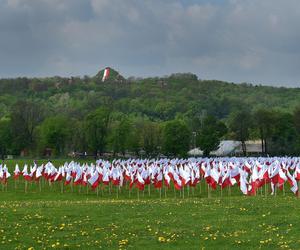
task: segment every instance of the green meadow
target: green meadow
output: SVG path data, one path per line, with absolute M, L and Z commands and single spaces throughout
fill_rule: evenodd
M 184 192 L 174 191 L 172 186 L 168 191 L 163 188 L 161 192 L 147 187 L 144 192 L 135 189 L 129 190 L 128 185 L 119 190 L 115 187 L 105 186 L 100 186 L 98 193 L 85 187 L 78 187 L 62 186 L 60 182 L 50 184 L 43 180 L 39 183 L 32 182 L 27 185 L 27 190 L 25 194 L 25 184 L 21 177 L 16 183 L 11 177 L 7 186 L 3 185 L 0 189 L 0 249 L 300 249 L 300 200 L 292 195 L 287 186 L 284 193 L 280 191 L 275 198 L 269 195 L 265 196 L 265 189 L 258 193 L 256 197 L 243 197 L 237 188 L 227 189 L 222 192 L 218 189 L 210 192 L 210 199 L 208 195 L 207 186 L 203 183 L 194 190 L 185 188 Z M 7 163 L 11 172 L 16 161 L 8 161 Z M 65 162 L 64 161 L 53 161 L 56 165 Z M 22 170 L 24 161 L 18 162 Z

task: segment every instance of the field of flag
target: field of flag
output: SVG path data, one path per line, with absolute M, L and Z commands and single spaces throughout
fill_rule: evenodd
M 76 186 L 81 190 L 90 191 L 96 193 L 99 197 L 99 192 L 108 189 L 110 195 L 114 191 L 118 194 L 122 192 L 128 192 L 129 197 L 136 189 L 139 198 L 140 191 L 144 194 L 146 189 L 148 196 L 151 196 L 151 190 L 159 190 L 159 198 L 170 196 L 170 192 L 183 198 L 192 194 L 194 197 L 197 186 L 201 194 L 201 183 L 207 184 L 207 196 L 210 197 L 212 192 L 219 192 L 221 197 L 227 188 L 230 195 L 232 187 L 237 187 L 241 194 L 256 196 L 258 193 L 266 195 L 275 195 L 279 192 L 291 192 L 298 196 L 298 183 L 300 180 L 300 158 L 286 158 L 200 158 L 178 159 L 144 159 L 114 160 L 112 162 L 104 160 L 98 160 L 93 163 L 79 163 L 72 161 L 56 166 L 50 161 L 45 164 L 39 164 L 36 162 L 22 166 L 16 163 L 14 169 L 10 168 L 4 163 L 0 166 L 0 179 L 2 183 L 2 188 L 7 189 L 7 183 L 13 181 L 16 190 L 24 182 L 24 192 L 28 192 L 28 186 L 34 182 L 41 193 L 45 186 L 50 187 L 59 184 L 61 189 L 61 193 L 65 192 L 65 187 L 69 187 L 73 191 Z
M 247 249 L 300 249 L 299 230 L 300 201 L 298 197 L 298 183 L 300 175 L 300 158 L 191 158 L 189 159 L 170 159 L 122 160 L 89 162 L 55 161 L 51 162 L 43 161 L 7 161 L 2 164 L 0 170 L 1 183 L 0 220 L 0 249 L 118 249 Z

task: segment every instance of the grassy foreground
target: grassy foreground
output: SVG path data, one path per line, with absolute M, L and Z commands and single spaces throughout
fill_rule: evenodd
M 51 200 L 34 200 L 27 194 L 25 199 L 19 201 L 0 201 L 1 214 L 0 221 L 0 249 L 47 249 L 51 248 L 66 249 L 159 249 L 274 249 L 282 248 L 300 249 L 300 224 L 299 220 L 300 204 L 298 200 L 290 197 L 266 198 L 255 197 L 248 198 L 198 199 L 172 200 L 129 200 L 87 199 L 82 197 L 75 200 L 69 200 L 61 194 Z M 4 200 L 6 195 L 1 195 Z
M 136 190 L 132 191 L 130 198 L 127 188 L 118 193 L 113 188 L 110 195 L 108 188 L 101 190 L 98 196 L 85 188 L 75 188 L 65 187 L 62 194 L 59 182 L 49 187 L 48 183 L 42 183 L 41 193 L 37 183 L 33 183 L 28 186 L 28 191 L 25 195 L 23 181 L 15 184 L 11 178 L 6 191 L 0 189 L 0 249 L 130 249 L 300 249 L 300 200 L 288 193 L 266 198 L 260 195 L 256 197 L 242 197 L 237 190 L 232 190 L 231 197 L 225 190 L 221 199 L 219 190 L 212 192 L 212 198 L 207 198 L 207 191 L 203 185 L 201 190 L 197 188 L 188 198 L 186 189 L 185 199 L 179 197 L 179 192 L 174 196 L 173 188 L 167 192 L 167 198 L 163 195 L 159 199 L 159 192 L 152 190 L 149 198 L 148 190 L 139 194 L 139 201 Z

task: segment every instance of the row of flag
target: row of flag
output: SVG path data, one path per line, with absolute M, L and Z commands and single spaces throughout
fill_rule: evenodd
M 181 190 L 185 187 L 195 187 L 204 181 L 212 191 L 218 188 L 222 189 L 234 186 L 237 186 L 244 195 L 256 195 L 257 191 L 264 186 L 269 186 L 271 194 L 275 193 L 277 188 L 283 190 L 286 182 L 290 186 L 290 190 L 296 195 L 298 194 L 298 183 L 300 180 L 300 158 L 295 157 L 271 158 L 200 158 L 178 159 L 131 159 L 125 160 L 117 159 L 112 161 L 98 160 L 94 163 L 88 164 L 81 164 L 73 161 L 67 162 L 62 166 L 56 167 L 50 162 L 38 166 L 37 164 L 29 165 L 25 164 L 21 170 L 17 163 L 12 175 L 5 164 L 0 165 L 0 179 L 3 183 L 7 183 L 8 179 L 12 177 L 16 180 L 22 178 L 27 182 L 38 181 L 44 179 L 50 182 L 59 182 L 68 185 L 89 186 L 95 190 L 100 184 L 105 185 L 111 185 L 121 187 L 128 185 L 130 189 L 134 187 L 140 190 L 144 190 L 146 186 L 152 186 L 157 189 L 168 188 L 172 185 L 177 190 Z

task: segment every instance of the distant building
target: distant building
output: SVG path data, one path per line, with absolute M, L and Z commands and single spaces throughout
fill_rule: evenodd
M 228 156 L 239 155 L 243 155 L 242 144 L 240 141 L 228 140 L 224 140 L 220 142 L 220 143 L 217 150 L 211 152 L 210 155 L 219 156 Z M 246 150 L 248 155 L 258 155 L 262 153 L 261 148 L 261 142 L 258 140 L 249 140 L 251 141 L 246 141 Z M 188 153 L 189 156 L 201 156 L 203 155 L 203 151 L 199 148 L 195 148 L 191 150 Z
M 261 141 L 259 140 L 250 140 L 245 142 L 246 146 L 246 150 L 247 154 L 252 155 L 257 155 L 262 153 Z M 238 154 L 242 155 L 243 153 L 242 147 L 240 142 L 240 147 L 237 149 L 235 153 Z

